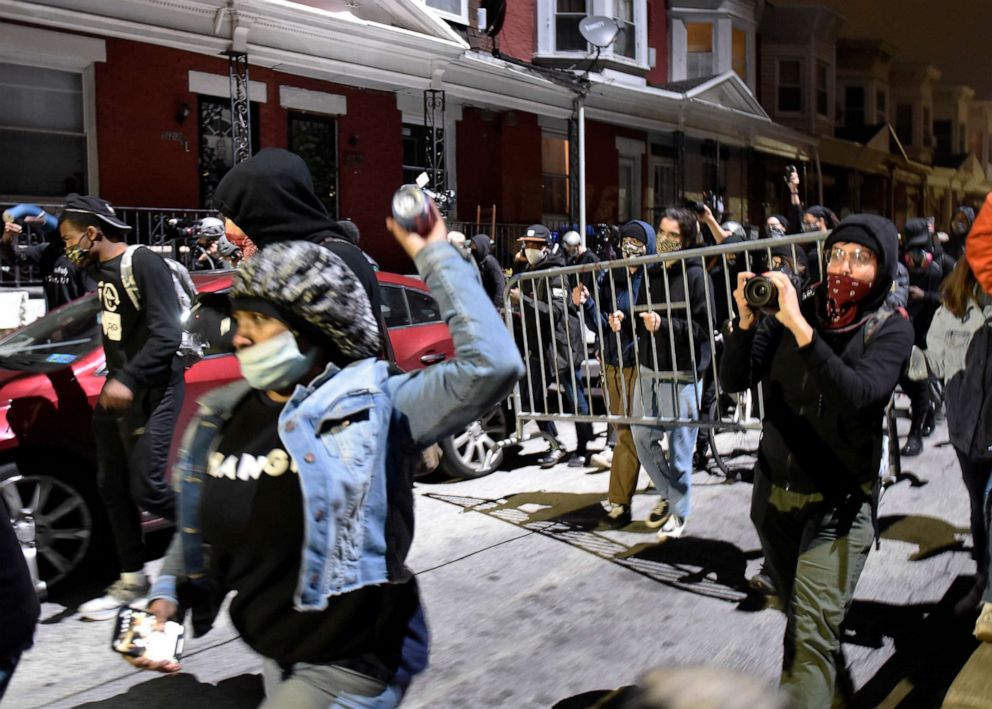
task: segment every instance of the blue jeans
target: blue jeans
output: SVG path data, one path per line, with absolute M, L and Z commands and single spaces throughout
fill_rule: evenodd
M 635 425 L 631 427 L 638 457 L 660 495 L 668 501 L 673 512 L 684 520 L 689 517 L 692 469 L 692 458 L 698 431 L 697 427 L 661 423 L 657 426 Z M 661 417 L 696 421 L 699 417 L 699 404 L 702 394 L 702 382 L 679 382 L 659 379 L 650 368 L 640 367 L 638 375 L 638 396 L 635 400 L 635 416 L 648 418 Z M 661 440 L 667 430 L 669 434 L 669 453 L 667 458 L 661 447 Z
M 288 671 L 284 671 L 280 665 L 267 657 L 263 663 L 263 679 L 266 697 L 259 709 L 392 709 L 400 704 L 405 689 L 397 684 L 390 685 L 355 671 L 340 666 L 297 663 Z

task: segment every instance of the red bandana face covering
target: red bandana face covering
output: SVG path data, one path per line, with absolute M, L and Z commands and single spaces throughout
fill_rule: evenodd
M 829 328 L 834 329 L 842 328 L 852 323 L 858 315 L 858 303 L 869 294 L 872 284 L 854 279 L 849 276 L 841 274 L 827 274 L 826 314 Z

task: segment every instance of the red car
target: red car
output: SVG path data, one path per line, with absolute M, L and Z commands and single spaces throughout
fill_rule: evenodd
M 95 451 L 91 428 L 92 409 L 105 381 L 106 373 L 98 319 L 101 304 L 93 293 L 53 312 L 0 340 L 0 491 L 41 592 L 65 578 L 81 564 L 106 526 L 95 482 Z M 380 272 L 377 276 L 382 294 L 383 310 L 398 367 L 408 371 L 439 362 L 454 355 L 450 334 L 426 285 L 418 279 Z M 205 392 L 241 377 L 237 361 L 229 352 L 208 353 L 186 371 L 186 394 L 176 431 L 181 432 L 195 411 L 196 402 Z M 193 274 L 199 293 L 221 293 L 231 286 L 231 272 Z M 145 514 L 146 529 L 166 526 L 166 521 Z

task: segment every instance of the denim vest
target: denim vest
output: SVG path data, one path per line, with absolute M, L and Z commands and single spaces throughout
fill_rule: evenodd
M 299 385 L 279 416 L 279 436 L 297 465 L 304 502 L 304 536 L 299 577 L 293 603 L 299 611 L 326 609 L 329 598 L 370 585 L 407 580 L 409 571 L 401 579 L 389 570 L 390 539 L 386 532 L 390 476 L 402 474 L 403 462 L 421 448 L 463 428 L 505 397 L 524 370 L 513 341 L 481 287 L 477 270 L 446 243 L 431 243 L 415 259 L 449 327 L 456 352 L 455 359 L 410 373 L 391 375 L 386 361 L 365 359 L 340 369 L 333 364 L 305 388 Z M 225 423 L 250 389 L 245 382 L 237 382 L 203 397 L 198 413 L 184 435 L 174 473 L 180 485 L 180 527 L 149 597 L 176 599 L 176 582 L 180 577 L 195 583 L 204 580 L 207 566 L 199 523 L 200 500 L 208 461 Z

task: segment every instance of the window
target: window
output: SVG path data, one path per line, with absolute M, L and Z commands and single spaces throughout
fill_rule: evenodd
M 937 120 L 933 122 L 933 132 L 935 144 L 935 148 L 937 152 L 945 155 L 952 153 L 952 125 L 950 120 Z
M 63 197 L 68 192 L 87 193 L 87 138 L 84 120 L 83 82 L 81 73 L 18 65 L 0 63 L 0 87 L 5 99 L 0 104 L 0 153 L 3 157 L 5 168 L 0 174 L 0 193 L 12 196 Z
M 743 30 L 735 26 L 732 30 L 732 68 L 744 82 L 747 82 L 747 33 Z
M 818 62 L 817 66 L 816 81 L 816 107 L 818 115 L 825 116 L 829 116 L 829 74 L 830 66 L 824 62 Z
M 849 127 L 864 125 L 866 116 L 865 109 L 865 91 L 864 87 L 858 86 L 848 86 L 845 90 L 845 125 Z
M 800 60 L 780 59 L 778 62 L 777 111 L 782 112 L 802 113 L 803 109 L 802 66 Z
M 686 23 L 687 37 L 687 78 L 691 79 L 713 75 L 713 23 Z
M 380 287 L 381 297 L 381 311 L 387 328 L 410 326 L 410 319 L 402 287 L 382 285 Z
M 618 164 L 619 168 L 618 183 L 618 223 L 624 223 L 635 217 L 633 206 L 634 198 L 634 192 L 637 187 L 635 183 L 635 166 L 633 158 L 625 157 L 620 157 Z
M 587 44 L 579 30 L 579 23 L 587 14 L 586 0 L 556 0 L 555 27 L 555 51 L 587 51 Z
M 468 13 L 468 0 L 426 0 L 427 5 L 435 10 L 440 17 L 463 24 L 468 24 L 469 20 Z
M 547 215 L 568 216 L 570 212 L 570 205 L 568 184 L 569 172 L 569 143 L 567 139 L 555 136 L 545 135 L 542 140 L 542 175 L 543 213 Z
M 885 91 L 881 89 L 876 89 L 876 123 L 887 123 L 887 95 Z
M 903 145 L 908 146 L 913 144 L 913 104 L 900 103 L 896 105 L 896 123 L 895 127 L 897 136 Z
M 403 159 L 403 180 L 405 184 L 413 184 L 421 173 L 427 171 L 427 155 L 429 139 L 429 132 L 426 126 L 414 124 L 403 124 L 402 131 Z
M 337 157 L 337 124 L 336 119 L 299 113 L 289 113 L 289 124 L 288 149 L 304 159 L 312 175 L 315 192 L 333 219 L 338 217 L 337 200 L 338 170 Z
M 636 42 L 637 38 L 633 0 L 614 0 L 615 17 L 622 23 L 623 27 L 618 34 L 613 46 L 614 54 L 632 59 L 636 59 Z
M 442 322 L 442 318 L 440 312 L 439 307 L 435 300 L 428 294 L 418 290 L 408 288 L 405 290 L 412 322 L 413 325 L 428 324 Z
M 200 142 L 199 151 L 200 186 L 201 204 L 207 207 L 211 204 L 213 193 L 221 179 L 233 165 L 233 152 L 231 102 L 227 99 L 200 95 L 198 103 Z M 253 101 L 250 105 L 251 137 L 252 151 L 257 152 L 259 145 L 259 133 L 258 106 Z

